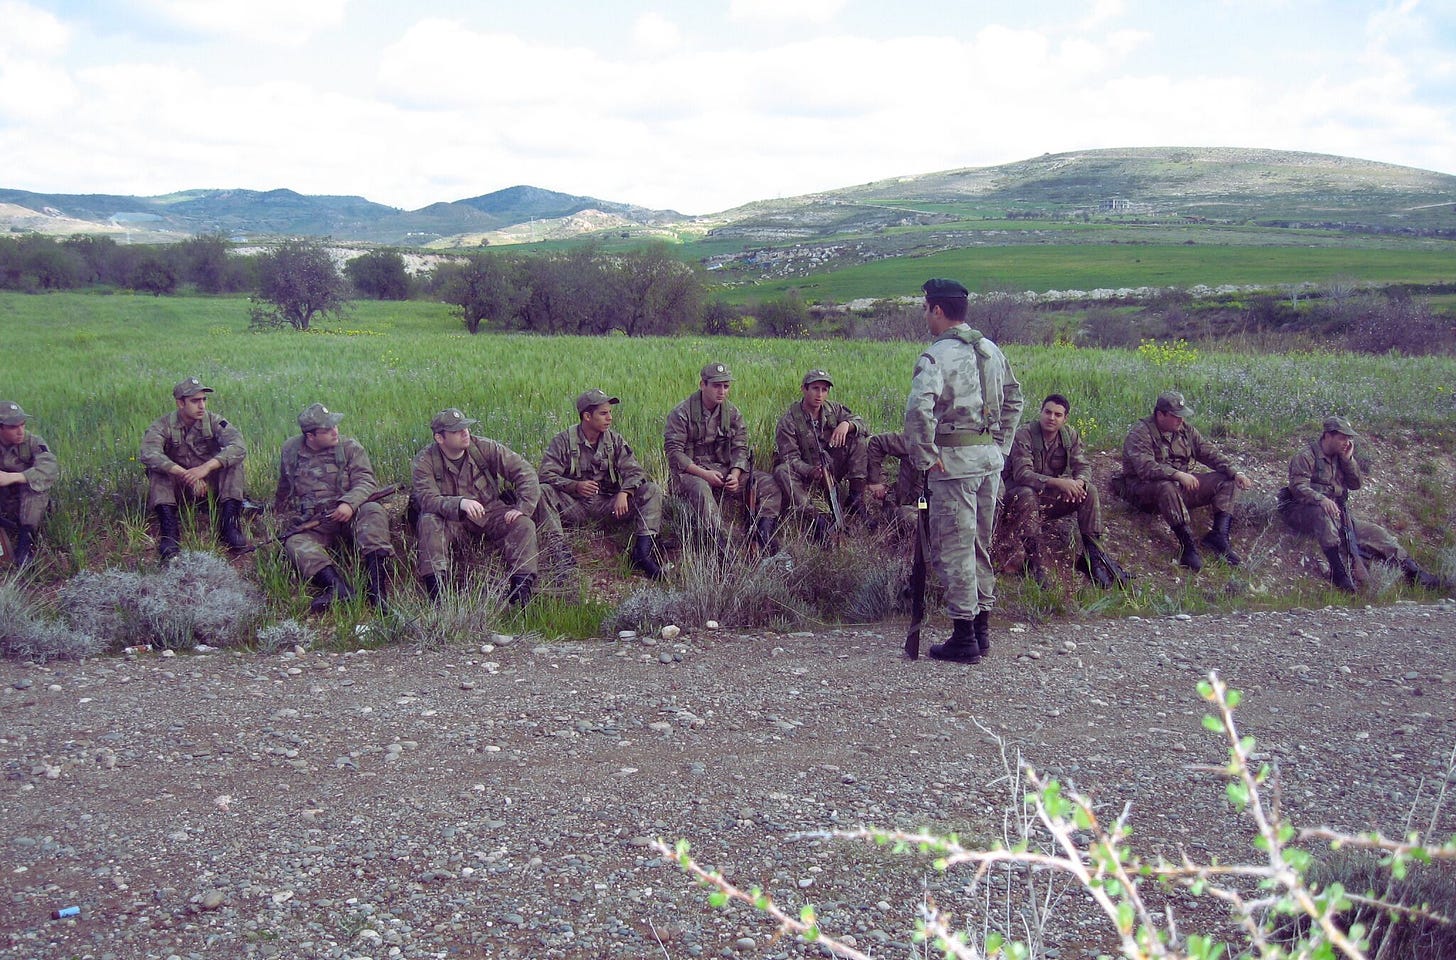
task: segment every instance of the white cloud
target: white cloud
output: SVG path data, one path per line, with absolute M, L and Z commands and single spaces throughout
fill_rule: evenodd
M 344 22 L 345 8 L 350 0 L 146 0 L 156 13 L 181 28 L 208 36 L 248 39 L 272 45 L 297 47 L 309 42 L 317 33 L 338 27 Z
M 633 41 L 639 49 L 656 54 L 672 50 L 682 45 L 682 34 L 676 24 L 656 12 L 647 12 L 638 17 L 633 26 Z
M 729 11 L 730 19 L 737 22 L 764 23 L 799 23 L 822 24 L 830 22 L 837 16 L 845 5 L 844 0 L 732 0 Z
M 62 54 L 70 40 L 70 29 L 49 12 L 12 0 L 0 0 L 0 23 L 5 25 L 0 31 L 0 63 L 20 57 L 50 58 Z

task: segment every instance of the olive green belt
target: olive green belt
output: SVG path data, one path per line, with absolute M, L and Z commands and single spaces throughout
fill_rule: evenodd
M 990 445 L 995 443 L 994 437 L 990 433 L 970 432 L 958 432 L 935 436 L 936 446 L 943 447 L 961 447 L 983 445 Z

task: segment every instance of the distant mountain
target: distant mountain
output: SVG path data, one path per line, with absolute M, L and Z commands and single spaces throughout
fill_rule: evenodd
M 992 167 L 968 168 L 894 178 L 800 197 L 761 201 L 709 216 L 696 217 L 522 185 L 408 212 L 351 196 L 305 196 L 292 191 L 194 190 L 157 197 L 42 194 L 0 189 L 0 228 L 12 232 L 130 234 L 134 240 L 173 239 L 215 230 L 256 240 L 274 236 L 327 236 L 339 241 L 455 249 L 585 234 L 709 236 L 768 245 L 858 236 L 893 237 L 893 228 L 1014 219 L 1065 218 L 1189 219 L 1456 236 L 1456 176 L 1382 163 L 1310 153 L 1232 148 L 1140 148 L 1094 150 L 1052 154 Z

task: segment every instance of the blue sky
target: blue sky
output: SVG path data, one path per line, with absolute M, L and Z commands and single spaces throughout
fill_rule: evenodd
M 1336 154 L 1456 173 L 1456 1 L 1170 0 L 958 0 L 698 0 L 403 2 L 396 0 L 0 0 L 0 187 L 63 193 L 161 194 L 191 188 L 246 188 L 354 195 L 408 209 L 524 184 L 694 214 L 890 177 L 1101 147 L 1190 146 L 1264 147 Z

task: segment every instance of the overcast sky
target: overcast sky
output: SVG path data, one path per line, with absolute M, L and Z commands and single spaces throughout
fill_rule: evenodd
M 521 184 L 689 213 L 715 212 L 744 202 L 842 187 L 886 177 L 1014 161 L 1049 152 L 1123 146 L 1236 146 L 1330 153 L 1456 173 L 1456 0 L 1317 2 L 1313 0 L 599 0 L 244 0 L 0 0 L 0 186 L 41 192 L 157 195 L 190 188 L 292 189 L 303 193 L 356 195 L 408 210 Z

